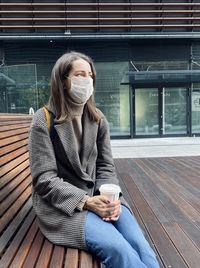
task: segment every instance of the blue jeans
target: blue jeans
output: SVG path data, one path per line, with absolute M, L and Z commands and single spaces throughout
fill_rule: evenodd
M 118 268 L 116 267 L 125 268 L 160 268 L 156 258 L 155 254 L 147 241 L 144 236 L 142 231 L 133 215 L 130 212 L 125 206 L 122 206 L 122 212 L 117 222 L 108 222 L 104 221 L 97 215 L 89 211 L 87 217 L 85 228 L 85 237 L 88 251 L 92 253 L 108 268 Z

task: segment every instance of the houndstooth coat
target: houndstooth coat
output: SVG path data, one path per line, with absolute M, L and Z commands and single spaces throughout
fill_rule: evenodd
M 34 116 L 30 130 L 29 141 L 30 163 L 32 178 L 33 191 L 32 193 L 33 207 L 36 213 L 41 232 L 52 242 L 56 244 L 87 250 L 85 240 L 84 227 L 86 219 L 87 211 L 80 211 L 76 208 L 86 193 L 91 196 L 97 193 L 101 184 L 106 183 L 113 183 L 118 184 L 112 157 L 109 137 L 108 124 L 103 114 L 99 124 L 90 120 L 86 109 L 84 109 L 83 116 L 83 135 L 81 152 L 79 157 L 73 126 L 71 120 L 60 124 L 55 124 L 55 129 L 57 134 L 53 143 L 50 138 L 45 116 L 43 110 L 39 109 Z

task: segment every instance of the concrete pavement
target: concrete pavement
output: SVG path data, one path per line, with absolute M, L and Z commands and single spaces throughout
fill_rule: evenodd
M 176 138 L 149 138 L 141 139 L 111 140 L 112 153 L 114 158 L 134 158 L 157 157 L 164 157 L 187 156 L 200 156 L 200 137 L 180 137 Z

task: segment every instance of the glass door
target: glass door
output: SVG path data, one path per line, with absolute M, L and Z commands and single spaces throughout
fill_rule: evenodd
M 153 135 L 158 135 L 159 133 L 159 127 L 158 106 L 158 88 L 149 88 L 145 89 L 141 88 L 142 89 L 135 89 L 135 135 L 144 135 L 148 136 Z
M 198 90 L 196 90 L 192 92 L 192 134 L 199 134 L 200 132 L 200 89 Z
M 188 100 L 187 87 L 162 87 L 154 88 L 141 88 L 135 89 L 134 100 L 134 110 L 135 114 L 133 123 L 135 136 L 165 136 L 182 135 L 187 134 L 187 130 L 188 128 L 187 124 Z M 200 130 L 200 90 L 198 93 L 199 95 L 194 97 L 199 99 L 199 106 L 192 107 L 194 111 L 193 114 L 193 128 L 199 128 Z M 197 109 L 199 109 L 197 114 Z
M 187 88 L 181 87 L 173 87 L 175 88 L 169 87 L 171 88 L 163 88 L 162 97 L 162 127 L 163 135 L 176 134 L 186 134 L 187 132 Z

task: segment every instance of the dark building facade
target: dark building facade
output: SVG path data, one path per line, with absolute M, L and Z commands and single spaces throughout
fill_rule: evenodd
M 200 135 L 200 1 L 180 0 L 110 1 L 30 1 L 0 1 L 0 113 L 28 113 L 31 107 L 35 110 L 44 105 L 48 99 L 49 89 L 49 79 L 52 67 L 58 57 L 68 51 L 78 51 L 88 54 L 93 58 L 97 72 L 97 85 L 95 95 L 97 106 L 105 113 L 110 125 L 111 137 L 116 138 L 156 137 L 175 136 L 189 136 Z

